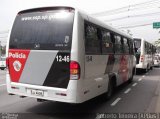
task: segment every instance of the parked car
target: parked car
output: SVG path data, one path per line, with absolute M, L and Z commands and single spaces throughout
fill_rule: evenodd
M 1 57 L 0 60 L 0 69 L 3 70 L 6 68 L 6 57 Z
M 155 66 L 159 67 L 160 65 L 160 56 L 156 55 L 154 58 L 154 66 Z

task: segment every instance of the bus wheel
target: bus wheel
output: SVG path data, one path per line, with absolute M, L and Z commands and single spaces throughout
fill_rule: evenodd
M 148 72 L 148 68 L 142 70 L 144 71 L 142 72 L 147 73 Z
M 115 88 L 114 83 L 114 79 L 110 79 L 108 85 L 108 89 L 106 93 L 104 94 L 104 98 L 107 100 L 109 100 L 111 97 L 114 91 L 114 86 Z
M 143 69 L 143 72 L 146 73 L 148 72 L 149 68 L 148 67 L 150 66 L 147 65 L 146 69 Z
M 128 81 L 128 83 L 131 83 L 133 81 L 133 77 L 135 72 L 135 68 L 134 70 L 133 68 L 131 76 Z

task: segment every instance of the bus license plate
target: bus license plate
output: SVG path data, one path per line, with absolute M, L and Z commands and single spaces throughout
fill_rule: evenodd
M 36 90 L 32 89 L 31 91 L 31 95 L 38 96 L 39 96 L 43 97 L 44 95 L 44 91 L 40 90 Z

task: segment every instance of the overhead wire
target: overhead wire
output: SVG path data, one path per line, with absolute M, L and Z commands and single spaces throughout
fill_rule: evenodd
M 132 28 L 145 26 L 152 25 L 154 23 L 148 23 L 144 24 L 134 25 L 128 26 L 116 27 L 115 25 L 115 27 L 119 29 L 123 29 Z
M 136 10 L 145 10 L 145 8 L 158 8 L 156 7 L 160 8 L 160 0 L 152 0 L 150 1 L 141 3 L 127 6 L 113 10 L 102 12 L 93 14 L 93 16 L 97 16 L 97 17 L 101 16 L 105 16 L 118 14 L 126 12 L 130 12 Z M 140 17 L 144 17 L 156 15 L 160 15 L 160 12 L 151 12 L 153 13 L 140 14 L 136 15 L 132 15 L 124 16 L 112 19 L 106 20 L 102 20 L 105 22 L 120 20 L 130 18 Z M 145 26 L 152 25 L 153 23 L 153 22 L 151 23 L 145 23 L 136 25 L 120 26 L 115 26 L 119 29 L 122 29 L 133 28 Z
M 122 13 L 129 11 L 133 11 L 135 9 L 136 10 L 139 8 L 136 8 L 137 6 L 141 8 L 138 9 L 144 9 L 144 7 L 146 7 L 156 4 L 157 6 L 159 2 L 160 4 L 160 0 L 152 0 L 150 1 L 141 3 L 132 5 L 130 5 L 116 9 L 102 12 L 92 14 L 92 16 L 93 16 L 97 17 L 110 15 Z
M 128 18 L 132 18 L 139 17 L 143 17 L 150 16 L 148 17 L 156 15 L 160 15 L 160 12 L 154 12 L 152 13 L 143 14 L 135 15 L 130 15 L 122 17 L 112 19 L 106 20 L 103 21 L 106 22 L 107 22 L 120 20 Z

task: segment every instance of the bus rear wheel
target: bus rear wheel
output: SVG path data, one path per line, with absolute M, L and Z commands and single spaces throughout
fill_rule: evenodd
M 143 69 L 144 73 L 147 73 L 149 70 L 149 65 L 147 65 L 146 69 Z
M 133 77 L 135 72 L 135 68 L 134 70 L 133 68 L 131 76 L 128 81 L 128 83 L 131 83 L 133 81 Z
M 115 83 L 114 84 L 115 80 L 113 78 L 109 80 L 108 85 L 108 89 L 106 93 L 104 94 L 104 98 L 105 100 L 109 100 L 112 96 L 114 91 Z

